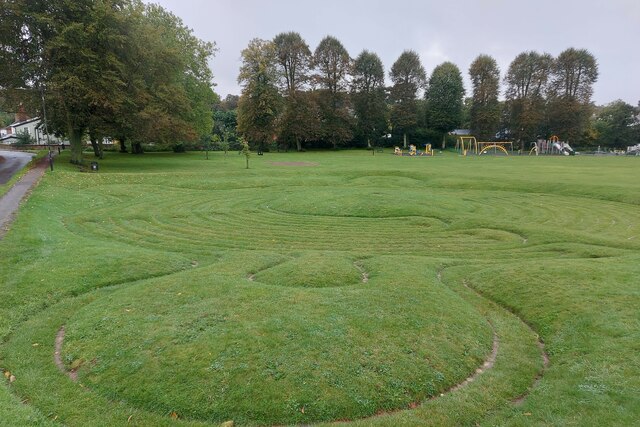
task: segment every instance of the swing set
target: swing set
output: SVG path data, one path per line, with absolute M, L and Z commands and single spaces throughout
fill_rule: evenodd
M 491 142 L 478 141 L 474 136 L 459 136 L 456 141 L 456 145 L 455 149 L 464 156 L 471 154 L 481 155 L 486 153 L 490 153 L 493 149 L 493 154 L 497 154 L 499 151 L 509 156 L 509 152 L 513 152 L 513 141 Z

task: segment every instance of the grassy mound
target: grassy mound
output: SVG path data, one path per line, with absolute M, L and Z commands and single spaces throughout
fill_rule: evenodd
M 434 282 L 435 272 L 421 267 L 408 269 L 399 275 L 383 265 L 398 260 L 370 262 L 377 277 L 366 285 L 337 288 L 301 288 L 275 287 L 217 274 L 215 265 L 163 279 L 148 281 L 121 289 L 80 309 L 67 321 L 63 355 L 70 369 L 80 366 L 78 373 L 81 381 L 92 390 L 114 400 L 123 401 L 150 411 L 175 412 L 188 419 L 217 420 L 233 419 L 241 423 L 258 420 L 266 424 L 282 424 L 371 416 L 381 409 L 397 409 L 435 395 L 461 381 L 485 359 L 490 351 L 493 334 L 488 324 L 472 307 L 450 291 L 443 290 Z M 240 260 L 225 259 L 227 265 Z
M 354 285 L 364 281 L 363 276 L 367 274 L 359 265 L 340 254 L 322 253 L 308 253 L 259 272 L 254 277 L 257 282 L 279 286 L 316 288 L 346 286 Z

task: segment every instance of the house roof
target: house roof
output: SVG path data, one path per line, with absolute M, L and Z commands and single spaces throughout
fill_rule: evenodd
M 452 135 L 471 135 L 471 130 L 469 129 L 456 129 L 452 131 L 449 133 Z
M 10 127 L 17 127 L 25 125 L 36 121 L 40 121 L 40 119 L 39 117 L 35 117 L 24 121 L 16 122 L 13 123 L 8 126 Z
M 18 136 L 14 134 L 7 134 L 7 135 L 0 137 L 0 141 L 6 141 L 10 139 L 18 139 Z

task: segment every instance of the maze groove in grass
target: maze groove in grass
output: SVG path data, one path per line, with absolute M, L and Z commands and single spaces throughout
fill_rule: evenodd
M 639 173 L 635 159 L 461 158 L 451 155 L 429 159 L 405 159 L 354 152 L 267 155 L 247 171 L 232 157 L 214 156 L 209 162 L 196 155 L 150 155 L 137 159 L 114 154 L 103 163 L 100 174 L 80 174 L 68 168 L 46 176 L 1 245 L 13 249 L 2 263 L 0 367 L 16 375 L 16 381 L 0 388 L 0 411 L 18 424 L 31 420 L 78 425 L 122 424 L 159 425 L 177 423 L 204 425 L 233 420 L 238 425 L 276 425 L 347 420 L 357 425 L 528 424 L 580 423 L 579 410 L 587 400 L 589 420 L 624 424 L 639 414 L 634 380 L 619 381 L 633 373 L 638 301 L 636 277 L 640 246 L 639 195 L 633 192 Z M 66 331 L 61 356 L 67 370 L 77 370 L 77 384 L 52 364 L 55 335 L 63 325 Z M 494 366 L 460 389 L 446 392 L 472 375 L 491 354 L 495 335 L 500 343 Z M 546 342 L 551 364 L 538 384 L 534 380 L 543 368 L 536 333 Z M 292 158 L 318 165 L 302 169 L 290 166 Z M 14 395 L 30 404 L 17 411 Z M 598 180 L 588 173 L 598 169 Z M 525 394 L 524 403 L 512 403 Z

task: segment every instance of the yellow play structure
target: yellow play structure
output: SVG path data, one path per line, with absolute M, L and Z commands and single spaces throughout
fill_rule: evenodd
M 468 154 L 466 153 L 478 154 L 478 142 L 474 136 L 459 136 L 456 141 L 456 150 L 465 156 Z
M 509 151 L 513 152 L 513 141 L 489 142 L 478 141 L 474 136 L 458 136 L 456 143 L 456 150 L 464 156 L 471 154 L 481 155 L 492 151 L 495 155 L 499 151 L 509 156 Z
M 407 155 L 410 156 L 434 156 L 434 151 L 431 144 L 425 144 L 425 151 L 418 151 L 416 146 L 414 144 L 410 144 L 408 153 L 405 154 L 402 149 L 398 146 L 394 147 L 394 155 L 403 156 Z

